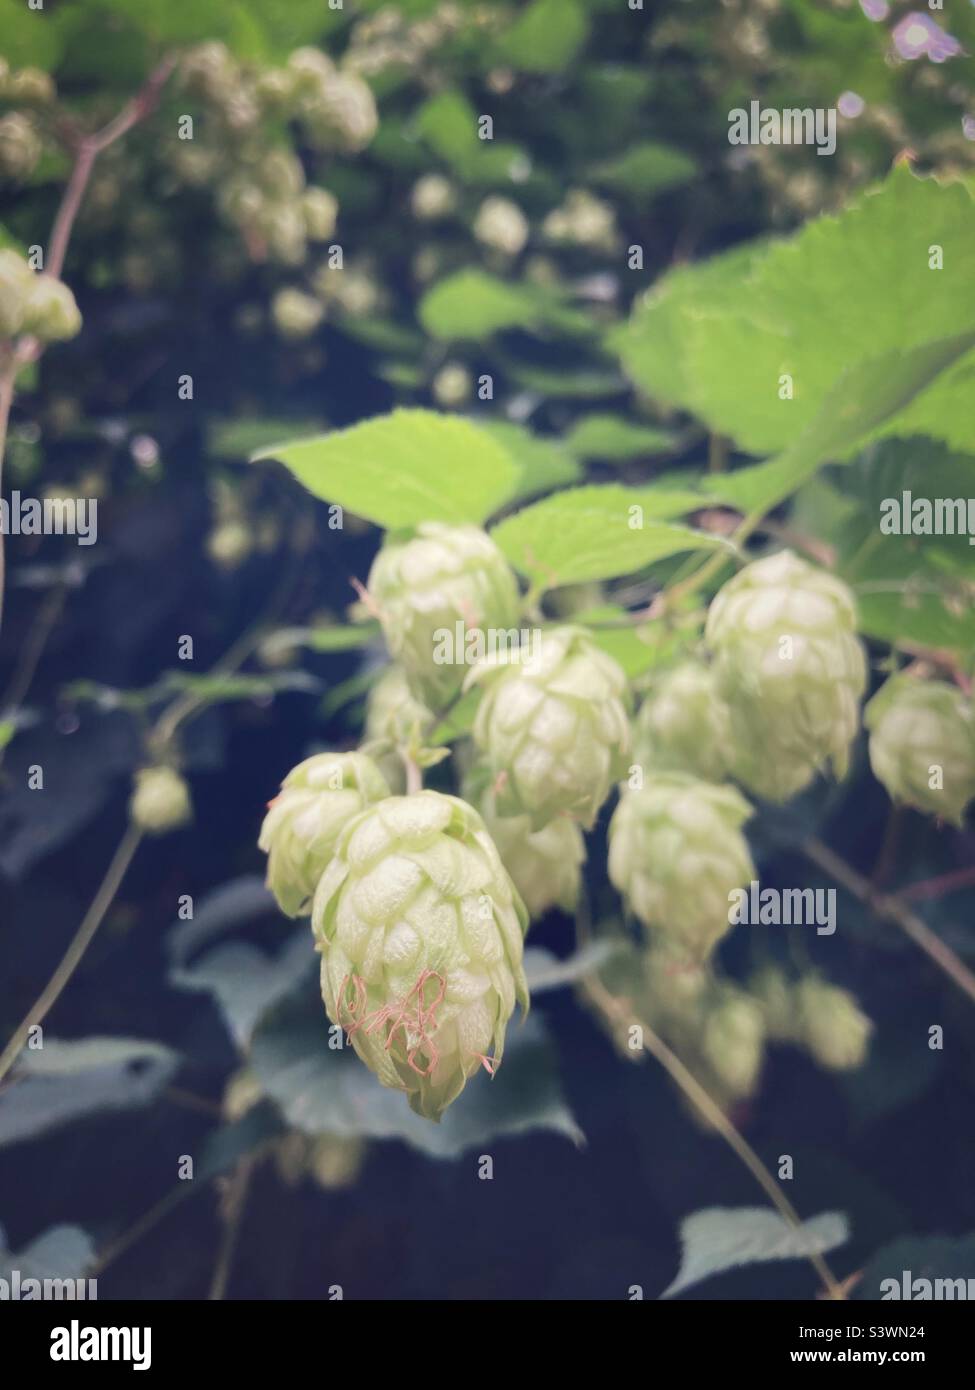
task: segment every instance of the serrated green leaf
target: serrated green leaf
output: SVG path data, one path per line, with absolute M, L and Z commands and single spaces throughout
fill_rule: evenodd
M 439 339 L 481 341 L 495 333 L 513 328 L 532 328 L 544 318 L 543 306 L 535 295 L 476 268 L 466 268 L 443 279 L 426 292 L 419 304 L 418 315 L 427 332 Z
M 496 441 L 468 420 L 419 409 L 401 409 L 319 438 L 282 444 L 259 451 L 255 459 L 277 458 L 315 496 L 339 505 L 385 528 L 410 527 L 429 520 L 458 523 L 481 522 L 510 496 L 517 485 L 518 465 Z
M 756 1262 L 801 1258 L 813 1253 L 826 1253 L 849 1240 L 848 1222 L 845 1216 L 837 1212 L 824 1213 L 805 1221 L 797 1230 L 774 1210 L 758 1208 L 709 1208 L 686 1217 L 681 1224 L 682 1253 L 680 1270 L 676 1278 L 662 1294 L 662 1298 L 670 1297 L 716 1274 Z
M 535 435 L 528 428 L 509 421 L 489 420 L 480 425 L 505 448 L 521 467 L 521 474 L 516 489 L 508 502 L 521 501 L 569 485 L 580 480 L 583 475 L 582 466 L 567 450 L 561 441 L 553 437 Z
M 506 518 L 490 534 L 514 567 L 549 588 L 580 582 L 610 578 L 633 573 L 662 558 L 683 552 L 718 549 L 727 544 L 718 537 L 668 523 L 667 518 L 679 516 L 701 503 L 699 495 L 652 488 L 631 489 L 610 483 L 561 491 Z

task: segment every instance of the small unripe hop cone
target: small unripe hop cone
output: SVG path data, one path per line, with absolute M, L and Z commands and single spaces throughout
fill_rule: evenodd
M 542 631 L 538 651 L 526 659 L 523 652 L 507 652 L 479 663 L 470 674 L 468 683 L 485 687 L 473 729 L 473 739 L 483 754 L 494 779 L 497 813 L 502 816 L 527 815 L 532 829 L 539 830 L 559 815 L 568 816 L 590 829 L 614 782 L 624 773 L 630 742 L 627 680 L 618 663 L 598 648 L 583 629 L 567 626 Z
M 517 1000 L 527 1011 L 528 991 L 521 958 L 528 916 L 478 812 L 458 798 L 424 790 L 411 796 L 387 798 L 356 816 L 343 831 L 314 897 L 312 925 L 322 958 L 322 992 L 329 1018 L 346 1031 L 357 1053 L 384 1085 L 406 1092 L 412 1109 L 436 1121 L 481 1067 L 493 1074 L 501 1061 L 507 1024 Z
M 368 593 L 378 612 L 389 651 L 405 671 L 415 697 L 430 709 L 439 710 L 458 692 L 467 673 L 463 652 L 455 652 L 455 661 L 439 663 L 434 659 L 443 630 L 453 635 L 458 622 L 472 628 L 506 630 L 516 628 L 519 615 L 517 583 L 501 552 L 484 532 L 473 526 L 454 527 L 439 523 L 424 523 L 418 527 L 415 536 L 404 542 L 389 542 L 378 552 L 369 576 Z
M 717 689 L 714 671 L 701 663 L 690 661 L 676 666 L 657 680 L 641 705 L 634 723 L 634 760 L 646 768 L 687 772 L 710 781 L 722 781 L 729 773 L 732 754 L 731 713 Z
M 138 770 L 135 775 L 134 787 L 129 804 L 130 820 L 148 835 L 159 835 L 178 828 L 192 819 L 192 808 L 188 786 L 180 774 L 170 767 L 162 765 Z
M 756 876 L 746 840 L 739 829 L 751 813 L 750 805 L 734 787 L 709 784 L 681 773 L 656 775 L 642 790 L 625 790 L 609 826 L 609 877 L 637 918 L 660 940 L 668 940 L 694 960 L 704 960 L 730 928 L 729 894 Z
M 961 826 L 966 806 L 975 794 L 975 708 L 958 688 L 946 682 L 899 676 L 889 679 L 865 709 L 865 723 L 870 732 L 869 755 L 874 774 L 893 800 Z
M 733 771 L 737 779 L 758 796 L 771 801 L 784 801 L 803 790 L 828 763 L 839 778 L 846 774 L 850 745 L 859 727 L 859 701 L 867 684 L 864 651 L 856 636 L 857 619 L 852 593 L 840 580 L 810 565 L 787 550 L 748 565 L 719 591 L 709 606 L 705 639 L 714 653 L 717 686 L 731 710 Z
M 277 797 L 271 802 L 259 836 L 259 848 L 268 854 L 267 884 L 284 913 L 293 918 L 309 911 L 312 898 L 319 881 L 331 859 L 340 834 L 351 818 L 365 807 L 389 795 L 390 788 L 373 760 L 362 753 L 323 753 L 303 761 L 288 774 Z

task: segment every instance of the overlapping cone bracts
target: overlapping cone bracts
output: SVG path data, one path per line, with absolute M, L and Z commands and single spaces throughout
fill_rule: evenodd
M 669 938 L 691 957 L 703 960 L 729 928 L 729 893 L 756 877 L 747 843 L 740 828 L 751 814 L 751 806 L 733 786 L 709 784 L 681 773 L 655 775 L 641 790 L 625 790 L 609 826 L 609 877 L 639 920 L 661 938 Z
M 859 702 L 867 682 L 864 651 L 856 636 L 856 609 L 848 586 L 786 550 L 748 565 L 718 592 L 711 604 L 706 623 L 706 641 L 714 653 L 717 688 L 730 706 L 735 777 L 754 793 L 770 801 L 784 801 L 802 790 L 829 763 L 838 778 L 846 774 L 850 746 L 859 725 Z
M 743 991 L 727 986 L 708 1014 L 704 1029 L 703 1050 L 707 1062 L 724 1089 L 733 1097 L 741 1098 L 752 1094 L 758 1082 L 764 1058 L 766 1033 L 761 1006 Z
M 387 542 L 375 558 L 368 580 L 369 593 L 378 609 L 388 649 L 405 670 L 413 695 L 426 706 L 438 711 L 458 692 L 469 668 L 464 663 L 465 652 L 456 650 L 454 662 L 435 662 L 439 631 L 454 632 L 458 623 L 477 629 L 515 630 L 520 616 L 516 579 L 500 551 L 484 532 L 473 526 L 453 526 L 432 522 L 421 524 L 409 540 Z
M 478 806 L 490 834 L 531 918 L 541 917 L 549 908 L 560 907 L 567 912 L 573 911 L 577 903 L 586 851 L 584 837 L 577 823 L 565 816 L 557 817 L 539 830 L 533 832 L 528 815 L 500 816 L 497 812 L 495 798 L 483 769 L 477 768 L 465 779 L 464 796 Z
M 331 859 L 340 833 L 352 817 L 369 805 L 390 795 L 390 788 L 374 761 L 362 753 L 320 753 L 298 764 L 285 778 L 279 795 L 271 802 L 259 836 L 259 848 L 268 854 L 267 884 L 284 913 L 292 918 L 308 912 L 317 884 Z
M 624 774 L 630 746 L 629 697 L 626 676 L 616 661 L 600 650 L 582 628 L 566 626 L 543 630 L 532 658 L 509 652 L 483 662 L 473 669 L 468 681 L 485 687 L 472 732 L 490 770 L 498 814 L 505 816 L 527 815 L 532 829 L 541 829 L 559 815 L 568 816 L 590 829 L 614 782 Z
M 385 670 L 371 689 L 367 699 L 364 738 L 366 742 L 383 741 L 395 746 L 406 746 L 415 737 L 419 739 L 432 728 L 434 716 L 429 709 L 413 696 L 404 670 L 394 663 Z M 388 752 L 377 755 L 376 762 L 393 791 L 402 793 L 405 789 L 405 772 L 402 758 L 392 749 Z
M 960 826 L 966 807 L 975 794 L 975 709 L 970 699 L 951 683 L 897 675 L 886 682 L 866 707 L 864 721 L 870 732 L 869 755 L 873 771 L 892 799 Z
M 311 924 L 322 956 L 322 991 L 329 1018 L 347 1032 L 357 1052 L 384 1085 L 405 1091 L 415 1112 L 437 1120 L 482 1066 L 493 1074 L 502 1059 L 506 1027 L 517 1000 L 527 1010 L 528 990 L 521 959 L 528 916 L 479 814 L 463 800 L 428 790 L 409 796 L 389 798 L 362 812 L 347 825 L 315 894 Z
M 634 761 L 644 768 L 686 772 L 711 781 L 721 781 L 729 774 L 732 757 L 731 711 L 718 691 L 712 669 L 699 662 L 687 661 L 667 671 L 656 681 L 639 708 L 634 724 Z

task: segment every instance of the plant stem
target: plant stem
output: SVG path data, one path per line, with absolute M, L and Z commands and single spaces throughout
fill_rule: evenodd
M 246 1204 L 251 1179 L 258 1160 L 253 1156 L 242 1160 L 230 1178 L 224 1197 L 223 1211 L 224 1217 L 224 1230 L 209 1292 L 209 1300 L 214 1301 L 222 1300 L 225 1295 Z
M 975 975 L 903 900 L 892 894 L 878 893 L 868 879 L 849 866 L 840 856 L 815 837 L 803 842 L 802 852 L 878 917 L 896 924 L 964 992 L 975 1002 Z
M 55 972 L 0 1056 L 0 1081 L 9 1072 L 27 1040 L 30 1028 L 42 1022 L 56 1002 L 71 978 L 95 934 L 113 900 L 143 838 L 142 830 L 130 823 L 118 846 L 90 907 Z
M 766 1194 L 784 1220 L 797 1231 L 802 1229 L 801 1218 L 757 1153 L 689 1069 L 647 1022 L 633 1014 L 624 1001 L 615 997 L 594 977 L 590 976 L 582 983 L 586 995 L 613 1028 L 623 1030 L 636 1026 L 640 1028 L 644 1046 L 733 1151 Z M 820 1253 L 809 1251 L 806 1255 L 832 1300 L 844 1300 L 845 1293 Z

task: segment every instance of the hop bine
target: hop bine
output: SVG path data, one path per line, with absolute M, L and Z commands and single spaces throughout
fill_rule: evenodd
M 315 894 L 311 921 L 322 960 L 322 993 L 330 1020 L 345 1030 L 359 1056 L 384 1085 L 406 1092 L 413 1110 L 437 1121 L 479 1068 L 493 1074 L 502 1061 L 506 1027 L 517 1000 L 527 1011 L 529 995 L 521 957 L 528 916 L 479 814 L 463 800 L 428 790 L 404 797 L 391 797 L 363 811 L 346 826 Z

